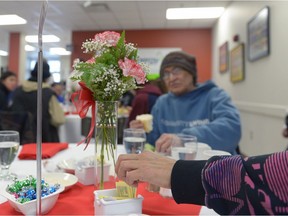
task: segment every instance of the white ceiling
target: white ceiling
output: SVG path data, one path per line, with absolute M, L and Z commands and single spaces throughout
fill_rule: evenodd
M 43 34 L 54 34 L 62 39 L 59 43 L 51 44 L 45 44 L 42 48 L 47 49 L 52 46 L 56 46 L 65 47 L 71 43 L 71 32 L 77 30 L 103 30 L 160 29 L 195 28 L 211 28 L 216 21 L 215 19 L 193 20 L 186 20 L 168 21 L 165 17 L 166 9 L 170 7 L 191 7 L 214 6 L 227 6 L 232 0 L 214 1 L 207 1 L 203 0 L 197 1 L 192 0 L 186 1 L 88 1 L 57 1 L 48 1 L 48 9 L 46 19 L 44 26 Z M 0 37 L 11 32 L 20 32 L 24 35 L 29 34 L 37 34 L 38 30 L 38 22 L 43 1 L 6 1 L 0 0 L 0 14 L 17 14 L 25 19 L 29 22 L 24 25 L 4 26 L 0 26 Z M 82 4 L 86 3 L 91 5 L 85 8 Z M 8 43 L 4 38 L 0 41 Z

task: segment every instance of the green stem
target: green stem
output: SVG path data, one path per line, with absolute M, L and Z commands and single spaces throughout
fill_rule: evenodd
M 117 106 L 115 106 L 115 102 L 99 102 L 98 100 L 97 105 L 97 112 L 96 135 L 95 139 L 96 143 L 97 146 L 101 141 L 100 158 L 101 170 L 99 186 L 100 189 L 104 189 L 104 173 L 105 153 L 105 149 L 108 161 L 111 155 L 113 162 L 113 163 L 115 167 L 116 162 L 116 158 L 114 154 L 116 153 L 117 139 Z

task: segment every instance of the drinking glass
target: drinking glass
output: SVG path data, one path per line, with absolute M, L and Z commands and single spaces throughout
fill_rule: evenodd
M 14 174 L 10 173 L 9 169 L 11 164 L 14 160 L 17 154 L 19 147 L 19 141 L 20 141 L 19 137 L 19 133 L 16 131 L 10 131 L 6 130 L 8 131 L 0 131 L 0 163 L 1 167 L 0 176 L 0 180 L 9 180 L 13 179 L 17 177 L 16 174 Z
M 196 158 L 197 152 L 198 143 L 197 142 L 197 137 L 195 136 L 184 134 L 175 134 L 177 135 L 173 138 L 171 148 L 171 156 L 176 160 L 180 160 L 178 159 L 185 160 L 193 160 Z
M 143 151 L 146 140 L 146 134 L 144 130 L 144 129 L 126 128 L 123 133 L 123 140 L 126 152 L 129 154 L 139 154 Z

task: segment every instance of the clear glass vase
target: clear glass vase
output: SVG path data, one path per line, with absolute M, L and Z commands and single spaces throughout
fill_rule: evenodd
M 115 167 L 117 156 L 117 133 L 118 105 L 118 101 L 96 101 L 96 105 L 95 114 L 96 118 L 95 129 L 95 175 L 96 179 L 95 183 L 96 189 L 104 189 L 104 182 L 111 181 L 115 183 L 115 177 L 116 179 L 115 171 Z

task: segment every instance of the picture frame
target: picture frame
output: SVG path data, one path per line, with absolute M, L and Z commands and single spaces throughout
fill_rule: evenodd
M 219 47 L 219 69 L 220 73 L 224 73 L 224 72 L 228 71 L 229 63 L 229 48 L 228 41 L 227 41 Z
M 262 8 L 257 14 L 250 19 L 247 25 L 248 52 L 248 60 L 251 61 L 255 61 L 269 55 L 270 53 L 270 10 L 269 6 L 265 6 L 267 7 Z
M 231 50 L 230 59 L 230 79 L 232 83 L 243 81 L 245 77 L 245 50 L 244 43 L 241 43 Z

